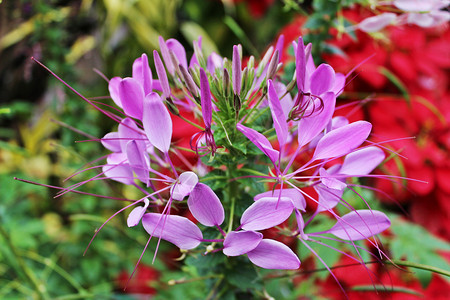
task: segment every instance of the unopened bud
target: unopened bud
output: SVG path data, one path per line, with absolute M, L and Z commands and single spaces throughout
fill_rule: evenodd
M 173 102 L 171 98 L 172 97 L 168 97 L 167 99 L 166 97 L 166 104 L 169 111 L 173 114 L 177 116 L 179 116 L 179 110 L 175 104 Z
M 257 77 L 260 77 L 262 74 L 266 66 L 269 62 L 270 58 L 271 57 L 274 50 L 273 46 L 271 46 L 267 51 L 264 56 L 259 65 L 258 64 Z
M 178 59 L 173 51 L 174 50 L 169 49 L 169 56 L 175 71 L 177 75 L 181 78 L 182 78 L 182 76 L 181 71 L 179 66 L 180 64 L 178 60 Z
M 272 58 L 268 67 L 267 75 L 267 79 L 272 79 L 273 77 L 276 73 L 278 66 L 279 58 L 279 54 L 278 50 L 276 50 Z
M 198 91 L 198 89 L 192 77 L 183 65 L 179 64 L 179 68 L 182 76 L 183 81 L 185 82 L 186 87 L 191 94 L 195 97 L 197 97 L 199 96 Z
M 203 55 L 203 53 L 199 44 L 196 40 L 193 44 L 194 48 L 194 53 L 197 59 L 200 66 L 204 68 L 206 67 L 206 63 L 205 59 Z

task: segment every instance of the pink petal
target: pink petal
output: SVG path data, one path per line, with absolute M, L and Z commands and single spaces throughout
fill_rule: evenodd
M 214 226 L 222 224 L 224 220 L 224 209 L 219 199 L 212 189 L 208 186 L 202 183 L 198 183 L 191 192 L 187 202 L 190 210 L 193 216 L 202 224 L 206 226 Z
M 276 149 L 275 151 L 272 146 L 266 137 L 260 133 L 253 129 L 246 127 L 239 123 L 237 125 L 237 129 L 241 132 L 270 159 L 275 166 L 277 161 L 279 157 L 279 153 Z
M 122 183 L 128 185 L 132 185 L 134 182 L 133 177 L 133 173 L 127 161 L 126 154 L 124 153 L 111 153 L 107 158 L 107 166 L 102 166 L 102 171 L 106 177 L 111 179 Z
M 144 94 L 146 95 L 152 91 L 153 82 L 151 69 L 150 69 L 147 55 L 144 53 L 138 58 L 134 61 L 132 68 L 132 77 L 138 81 L 142 86 L 144 90 Z
M 335 82 L 333 87 L 331 90 L 336 96 L 336 97 L 340 95 L 343 91 L 345 86 L 346 78 L 344 74 L 340 73 L 336 73 L 335 76 Z
M 121 122 L 118 127 L 118 132 L 120 147 L 122 152 L 126 153 L 126 146 L 128 142 L 132 140 L 136 140 L 141 151 L 145 151 L 145 143 L 142 139 L 146 138 L 143 131 L 137 127 L 135 121 L 129 118 L 124 118 Z
M 162 36 L 159 36 L 159 42 L 161 54 L 163 58 L 168 71 L 171 75 L 174 75 L 174 71 L 175 69 L 169 54 L 169 49 L 167 45 Z M 154 54 L 155 65 L 157 69 L 162 67 L 163 70 L 165 68 L 164 67 L 160 58 L 158 54 L 156 59 L 155 55 L 156 51 L 155 49 Z M 156 62 L 157 58 L 160 62 L 160 66 L 156 66 Z M 161 79 L 158 70 L 158 77 Z M 165 70 L 164 73 L 165 74 Z
M 175 39 L 168 39 L 166 42 L 167 48 L 172 51 L 175 55 L 178 61 L 181 65 L 187 69 L 188 68 L 187 63 L 187 61 L 185 49 L 180 42 Z M 164 58 L 165 60 L 167 59 L 165 58 Z
M 327 92 L 331 91 L 334 86 L 335 82 L 335 71 L 330 65 L 326 64 L 321 64 L 313 73 L 310 78 L 311 86 L 311 93 L 314 95 L 319 96 Z
M 203 238 L 201 230 L 192 222 L 187 218 L 175 215 L 163 215 L 155 213 L 146 213 L 142 219 L 142 223 L 145 230 L 151 235 L 163 239 L 172 243 L 181 249 L 192 249 L 198 246 Z
M 342 156 L 352 151 L 363 143 L 369 135 L 372 127 L 371 123 L 364 121 L 358 121 L 334 130 L 328 133 L 318 142 L 313 158 L 314 160 L 338 157 Z
M 127 143 L 127 152 L 126 150 L 128 160 L 131 168 L 134 172 L 139 180 L 148 185 L 149 177 L 149 165 L 148 156 L 146 159 L 144 155 L 147 155 L 147 152 L 141 151 L 136 142 L 137 141 L 132 140 Z
M 183 173 L 179 176 L 178 181 L 172 188 L 171 191 L 172 199 L 180 201 L 186 196 L 190 194 L 193 189 L 197 184 L 198 183 L 198 179 L 197 175 L 193 172 L 189 171 Z
M 268 239 L 263 239 L 255 249 L 247 253 L 248 257 L 252 263 L 260 267 L 267 269 L 298 269 L 300 266 L 300 260 L 290 248 L 284 244 L 280 242 L 274 240 Z
M 299 92 L 303 91 L 304 92 L 305 91 L 306 69 L 307 59 L 305 56 L 305 47 L 302 39 L 300 36 L 296 49 L 296 68 L 297 84 Z
M 259 194 L 254 197 L 254 201 L 257 201 L 263 198 L 277 198 L 280 196 L 280 192 L 283 198 L 289 198 L 293 204 L 295 208 L 299 209 L 304 211 L 306 207 L 306 202 L 304 197 L 303 194 L 296 189 L 292 188 L 288 189 L 277 189 L 273 191 L 264 192 Z
M 218 69 L 222 69 L 223 67 L 223 59 L 221 56 L 214 52 L 213 52 L 208 56 L 207 63 L 207 68 L 210 73 L 211 74 L 215 74 L 215 71 L 218 67 Z
M 322 98 L 323 102 L 323 110 L 314 113 L 310 116 L 302 118 L 300 120 L 298 123 L 298 137 L 299 147 L 303 146 L 310 142 L 316 136 L 323 131 L 331 119 L 334 112 L 335 108 L 336 99 L 334 93 L 330 92 L 325 94 L 324 94 Z
M 327 188 L 325 185 L 321 184 L 318 185 L 314 187 L 318 195 L 318 202 L 317 211 L 320 212 L 331 210 L 333 208 L 338 204 L 341 199 L 343 194 L 343 190 L 331 189 Z
M 327 233 L 331 233 L 339 238 L 346 240 L 357 240 L 366 239 L 378 234 L 390 227 L 390 220 L 385 214 L 379 211 L 371 210 L 356 210 L 358 211 L 353 211 L 341 217 L 337 222 Z
M 119 85 L 119 93 L 122 106 L 125 113 L 127 115 L 140 120 L 142 119 L 143 107 L 144 95 L 144 91 L 140 83 L 134 79 L 129 77 L 122 80 Z
M 376 32 L 391 24 L 396 20 L 397 16 L 395 13 L 382 13 L 382 14 L 364 19 L 362 22 L 357 25 L 360 30 L 371 33 L 372 32 Z
M 433 0 L 394 0 L 393 3 L 396 7 L 404 11 L 413 12 L 417 12 L 428 11 L 433 8 L 433 2 L 437 2 Z
M 137 225 L 142 218 L 145 213 L 147 208 L 149 204 L 149 201 L 146 197 L 144 200 L 144 206 L 135 207 L 130 213 L 127 219 L 127 223 L 128 227 L 132 227 Z
M 159 55 L 157 51 L 155 49 L 153 53 L 153 54 L 156 71 L 158 76 L 162 91 L 162 97 L 165 98 L 169 98 L 171 94 L 170 88 L 168 80 L 166 71 Z M 169 70 L 169 66 L 167 66 L 167 61 L 165 57 L 166 65 Z M 171 64 L 170 56 L 168 60 Z
M 234 231 L 228 233 L 225 239 L 223 244 L 224 246 L 223 253 L 228 256 L 238 256 L 246 253 L 255 249 L 263 238 L 263 234 L 253 231 L 240 231 L 236 232 Z
M 320 168 L 319 173 L 321 178 L 320 179 L 323 185 L 324 185 L 328 188 L 334 190 L 342 190 L 347 186 L 345 183 L 345 178 L 343 177 L 333 177 L 333 175 L 329 174 L 324 168 Z M 344 180 L 340 179 L 343 178 Z
M 143 124 L 145 132 L 151 144 L 158 149 L 164 153 L 168 153 L 170 146 L 172 134 L 172 121 L 169 113 L 167 109 L 164 105 L 159 95 L 155 93 L 150 93 L 145 97 L 144 104 Z
M 269 104 L 275 129 L 280 146 L 282 146 L 286 143 L 288 135 L 288 128 L 286 120 L 286 116 L 284 114 L 282 107 L 272 80 L 268 80 L 268 96 Z
M 348 175 L 365 175 L 370 173 L 384 160 L 385 156 L 384 152 L 380 148 L 372 146 L 355 151 L 347 155 L 341 168 L 340 173 Z
M 114 77 L 109 80 L 108 88 L 109 92 L 112 99 L 118 107 L 122 108 L 122 104 L 120 99 L 119 88 L 120 83 L 122 80 L 122 78 L 118 77 Z
M 262 198 L 255 202 L 249 207 L 245 210 L 241 218 L 241 227 L 245 230 L 261 230 L 273 227 L 280 224 L 286 220 L 291 214 L 294 207 L 290 198 L 284 197 L 280 198 L 276 197 L 275 198 L 269 197 L 271 198 Z
M 119 152 L 121 151 L 121 147 L 119 137 L 119 133 L 117 132 L 109 132 L 111 133 L 107 133 L 101 140 L 102 145 L 109 150 L 113 152 Z

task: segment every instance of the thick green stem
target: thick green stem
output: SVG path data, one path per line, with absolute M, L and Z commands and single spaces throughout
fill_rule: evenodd
M 227 172 L 228 182 L 228 186 L 229 190 L 228 192 L 230 199 L 231 206 L 230 207 L 230 212 L 228 226 L 227 233 L 232 231 L 233 229 L 233 223 L 235 207 L 237 191 L 236 182 L 232 180 L 233 178 L 232 174 L 232 170 L 234 170 L 236 166 L 234 164 L 229 166 Z

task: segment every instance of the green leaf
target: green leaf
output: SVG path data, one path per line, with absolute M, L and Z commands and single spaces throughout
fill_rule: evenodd
M 391 229 L 395 236 L 388 240 L 393 257 L 405 259 L 409 261 L 434 267 L 442 268 L 445 272 L 436 272 L 442 274 L 449 271 L 445 271 L 446 270 L 450 270 L 450 264 L 443 259 L 438 253 L 438 251 L 450 251 L 450 244 L 433 236 L 426 230 L 420 226 L 403 220 L 397 216 L 390 216 L 391 222 L 392 222 Z M 415 272 L 422 285 L 425 287 L 429 284 L 432 274 L 429 269 L 423 268 L 418 268 Z

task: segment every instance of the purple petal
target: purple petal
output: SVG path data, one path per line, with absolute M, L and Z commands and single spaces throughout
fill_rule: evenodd
M 370 147 L 364 148 L 351 153 L 347 155 L 341 168 L 340 173 L 348 175 L 365 175 L 371 172 L 384 160 L 385 156 L 384 151 L 377 147 L 372 146 Z
M 207 68 L 210 73 L 210 74 L 214 74 L 216 69 L 218 68 L 221 69 L 223 68 L 223 59 L 221 56 L 214 52 L 213 52 L 208 56 L 207 63 Z
M 202 114 L 206 129 L 211 127 L 212 115 L 212 103 L 210 89 L 207 76 L 203 68 L 200 68 L 200 77 L 201 99 L 201 104 Z
M 189 68 L 193 68 L 195 66 L 199 66 L 199 63 L 197 58 L 196 55 L 195 50 L 192 56 L 189 64 Z M 196 49 L 196 48 L 201 49 L 202 47 L 202 38 L 203 37 L 199 36 L 198 41 L 193 41 L 193 48 Z
M 140 150 L 136 141 L 132 140 L 127 143 L 127 156 L 130 166 L 136 175 L 139 180 L 148 185 L 149 177 L 149 164 L 148 157 L 146 158 L 143 156 L 148 154 Z
M 275 151 L 272 146 L 266 137 L 260 133 L 253 129 L 246 127 L 239 123 L 237 125 L 237 129 L 242 133 L 256 146 L 271 160 L 274 165 L 276 165 L 276 161 L 277 161 L 279 157 L 279 153 L 276 149 Z
M 162 94 L 163 98 L 169 98 L 171 93 L 166 71 L 159 55 L 157 51 L 155 49 L 153 53 L 153 54 L 155 66 L 159 80 L 162 90 Z M 171 64 L 170 55 L 166 61 L 170 61 Z
M 268 80 L 268 98 L 275 129 L 280 146 L 282 146 L 286 143 L 288 135 L 288 128 L 285 116 L 279 99 L 272 80 Z
M 335 76 L 335 82 L 333 87 L 331 90 L 336 96 L 337 97 L 343 92 L 345 85 L 346 80 L 346 76 L 344 74 L 340 73 L 336 73 Z
M 118 127 L 118 135 L 120 139 L 119 141 L 122 152 L 126 153 L 127 149 L 126 147 L 128 142 L 132 140 L 136 140 L 141 151 L 145 151 L 146 147 L 144 146 L 145 142 L 141 139 L 145 139 L 145 135 L 143 131 L 137 127 L 135 121 L 129 118 L 124 118 L 121 122 Z
M 321 178 L 320 178 L 323 185 L 330 189 L 337 190 L 343 190 L 347 185 L 345 184 L 345 179 L 344 177 L 333 177 L 333 175 L 330 175 L 324 168 L 320 168 L 319 173 Z M 341 178 L 344 178 L 344 182 L 343 180 Z
M 260 267 L 267 269 L 298 269 L 300 266 L 300 260 L 290 248 L 284 244 L 270 239 L 263 239 L 255 249 L 247 253 L 248 257 L 252 263 Z
M 172 121 L 169 113 L 167 109 L 164 105 L 159 95 L 155 93 L 150 93 L 145 97 L 144 104 L 143 124 L 145 132 L 148 138 L 152 145 L 164 153 L 168 153 L 170 146 L 172 134 Z
M 118 107 L 122 108 L 122 104 L 120 98 L 119 87 L 120 83 L 122 80 L 122 78 L 118 77 L 114 77 L 109 80 L 108 88 L 109 92 L 112 99 Z
M 181 65 L 187 69 L 188 68 L 187 63 L 187 61 L 185 49 L 180 42 L 175 39 L 168 39 L 166 42 L 167 48 L 173 52 Z
M 233 90 L 235 95 L 239 95 L 241 90 L 241 78 L 242 74 L 241 63 L 241 59 L 238 46 L 234 44 L 233 48 L 232 69 L 232 76 Z
M 199 182 L 194 188 L 190 194 L 188 201 L 188 206 L 193 216 L 202 224 L 206 226 L 214 226 L 222 224 L 224 220 L 224 209 L 219 199 L 212 189 L 208 186 Z
M 363 143 L 369 135 L 372 127 L 371 123 L 364 121 L 358 121 L 334 130 L 328 133 L 318 142 L 313 158 L 314 160 L 338 157 L 349 153 Z
M 280 195 L 280 193 L 283 198 L 289 198 L 293 204 L 295 208 L 299 209 L 304 211 L 306 207 L 306 202 L 304 197 L 303 194 L 296 189 L 292 188 L 288 189 L 279 189 L 262 193 L 259 194 L 254 197 L 254 201 L 257 201 L 263 198 L 272 198 L 274 197 L 278 199 Z
M 313 73 L 310 78 L 311 84 L 311 93 L 314 95 L 319 96 L 327 92 L 331 91 L 334 86 L 335 82 L 335 71 L 330 65 L 326 64 L 321 64 Z
M 130 78 L 125 78 L 120 82 L 119 87 L 119 93 L 122 106 L 125 113 L 127 115 L 140 120 L 142 119 L 143 107 L 144 95 L 144 91 L 140 83 L 135 80 L 136 79 Z
M 223 244 L 224 246 L 223 253 L 228 256 L 238 256 L 246 253 L 255 249 L 263 238 L 263 234 L 253 231 L 242 231 L 236 232 L 234 231 L 227 234 Z
M 298 137 L 299 147 L 303 146 L 310 142 L 316 136 L 323 131 L 331 119 L 334 112 L 335 108 L 336 99 L 334 93 L 330 92 L 325 94 L 322 98 L 323 102 L 323 108 L 321 111 L 315 112 L 310 116 L 301 118 L 298 124 Z
M 149 201 L 146 197 L 144 200 L 144 206 L 135 207 L 130 213 L 127 219 L 127 223 L 128 227 L 133 227 L 137 225 L 142 218 L 145 213 L 147 208 L 149 204 Z
M 162 36 L 159 36 L 159 42 L 161 54 L 163 58 L 168 71 L 171 75 L 174 75 L 174 71 L 175 69 L 169 54 L 169 49 L 167 45 Z M 154 52 L 155 67 L 156 66 L 156 62 L 155 55 L 156 49 Z M 161 67 L 164 68 L 162 64 L 162 60 L 161 63 Z M 158 72 L 158 77 L 161 79 L 159 75 L 159 73 Z M 159 59 L 159 54 L 158 57 Z
M 245 230 L 261 230 L 273 227 L 280 224 L 286 220 L 291 214 L 294 207 L 290 198 L 284 197 L 279 198 L 277 197 L 271 197 L 267 198 L 262 198 L 255 202 L 249 207 L 245 210 L 241 218 L 241 227 Z
M 433 2 L 437 2 L 435 1 L 411 0 L 394 0 L 393 3 L 396 7 L 404 11 L 413 12 L 417 12 L 428 11 L 433 8 Z
M 331 130 L 334 130 L 341 127 L 348 125 L 349 123 L 348 119 L 342 116 L 337 116 L 333 118 L 331 122 Z
M 371 210 L 356 210 L 358 211 L 353 211 L 341 217 L 338 221 L 327 233 L 331 233 L 339 238 L 346 240 L 357 240 L 366 239 L 380 233 L 390 227 L 390 220 L 385 214 L 379 211 Z
M 120 152 L 121 150 L 121 146 L 119 138 L 119 133 L 117 132 L 109 132 L 111 133 L 107 133 L 101 140 L 102 145 L 109 150 L 113 152 Z
M 133 173 L 128 163 L 127 158 L 125 153 L 113 153 L 107 156 L 107 166 L 102 166 L 102 171 L 106 177 L 111 179 L 122 183 L 128 185 L 132 185 L 134 181 L 133 178 Z
M 356 26 L 362 31 L 371 33 L 372 32 L 376 32 L 380 30 L 394 22 L 397 17 L 398 16 L 394 13 L 382 13 L 382 14 L 371 17 L 365 19 Z
M 278 50 L 279 56 L 279 60 L 282 60 L 282 56 L 284 47 L 284 43 L 285 39 L 283 34 L 281 34 L 278 39 L 275 48 L 275 50 Z
M 136 59 L 133 64 L 132 71 L 132 77 L 138 81 L 142 86 L 144 90 L 144 94 L 146 95 L 152 91 L 153 82 L 151 69 L 150 69 L 147 55 L 144 53 L 142 56 Z
M 304 240 L 308 240 L 308 237 L 304 232 L 305 223 L 304 222 L 303 217 L 298 210 L 295 210 L 295 215 L 298 227 L 298 229 L 300 233 L 300 237 Z
M 172 199 L 174 199 L 179 201 L 183 200 L 184 197 L 190 194 L 193 189 L 197 184 L 198 183 L 198 179 L 197 175 L 193 172 L 189 171 L 183 173 L 179 176 L 178 181 L 172 188 L 171 191 Z
M 302 39 L 300 36 L 296 49 L 296 67 L 297 85 L 299 92 L 301 91 L 305 91 L 305 80 L 307 59 L 305 56 L 305 47 Z
M 327 211 L 333 208 L 338 204 L 341 199 L 343 194 L 343 190 L 331 189 L 327 188 L 325 185 L 321 184 L 318 185 L 314 187 L 318 195 L 318 202 L 317 211 L 320 212 Z
M 163 239 L 172 243 L 181 249 L 192 249 L 198 246 L 203 238 L 201 230 L 192 222 L 187 218 L 175 215 L 163 215 L 155 213 L 146 213 L 142 219 L 142 223 L 145 230 L 151 235 Z

